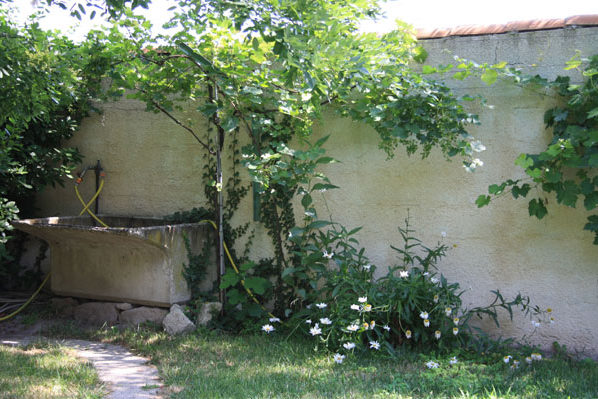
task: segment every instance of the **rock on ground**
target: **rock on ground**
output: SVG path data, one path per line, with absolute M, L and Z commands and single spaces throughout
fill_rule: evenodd
M 158 308 L 148 307 L 143 306 L 141 307 L 135 308 L 128 310 L 126 310 L 120 313 L 120 320 L 121 324 L 124 324 L 136 326 L 145 322 L 153 322 L 159 324 L 161 324 L 168 312 L 167 310 Z
M 101 325 L 105 323 L 110 324 L 117 324 L 119 314 L 115 306 L 115 303 L 97 302 L 89 302 L 77 306 L 74 310 L 74 318 L 78 321 L 94 325 Z
M 129 310 L 133 308 L 133 305 L 129 303 L 118 303 L 115 305 L 118 310 L 123 311 Z
M 195 324 L 188 319 L 185 315 L 182 309 L 179 305 L 176 304 L 171 306 L 170 312 L 166 316 L 163 321 L 163 326 L 167 333 L 171 335 L 175 335 L 187 333 L 193 331 L 195 328 Z

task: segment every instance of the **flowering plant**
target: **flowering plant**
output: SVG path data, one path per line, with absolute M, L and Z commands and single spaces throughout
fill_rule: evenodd
M 399 255 L 399 262 L 388 268 L 387 274 L 375 280 L 376 266 L 371 264 L 353 235 L 358 229 L 350 231 L 341 226 L 333 225 L 325 232 L 320 231 L 312 236 L 308 246 L 303 242 L 303 247 L 308 249 L 305 259 L 314 261 L 312 265 L 305 263 L 310 272 L 312 290 L 301 297 L 304 306 L 294 312 L 288 321 L 294 332 L 301 332 L 314 338 L 318 346 L 325 348 L 336 354 L 335 362 L 358 351 L 377 351 L 383 348 L 392 355 L 401 344 L 451 351 L 455 348 L 471 348 L 482 350 L 488 347 L 487 340 L 478 340 L 477 330 L 468 324 L 473 316 L 489 316 L 498 324 L 498 310 L 502 308 L 512 316 L 514 308 L 518 307 L 527 314 L 540 315 L 543 311 L 529 305 L 529 298 L 519 295 L 511 301 L 505 300 L 498 290 L 493 292 L 497 298 L 488 306 L 467 309 L 462 306 L 460 287 L 458 283 L 450 283 L 436 269 L 437 262 L 446 255 L 447 247 L 442 244 L 432 247 L 425 247 L 413 234 L 407 217 L 405 227 L 398 230 L 404 242 L 402 248 L 392 247 Z

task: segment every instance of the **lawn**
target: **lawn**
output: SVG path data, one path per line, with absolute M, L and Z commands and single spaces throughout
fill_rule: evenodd
M 418 354 L 408 350 L 395 359 L 376 357 L 364 354 L 348 358 L 341 364 L 336 364 L 330 355 L 314 351 L 313 345 L 309 341 L 287 340 L 280 336 L 248 335 L 237 336 L 221 332 L 204 330 L 184 337 L 172 338 L 154 328 L 118 331 L 114 328 L 87 333 L 88 338 L 123 344 L 141 354 L 149 357 L 157 365 L 171 398 L 400 398 L 478 398 L 483 399 L 514 398 L 598 398 L 598 365 L 590 360 L 574 361 L 563 356 L 539 361 L 530 366 L 523 362 L 517 370 L 504 363 L 502 355 L 483 355 L 460 353 L 457 364 L 449 365 L 450 355 Z M 436 369 L 427 369 L 426 362 L 436 360 L 440 366 Z M 62 328 L 51 333 L 63 336 L 66 331 Z
M 25 348 L 9 347 L 0 345 L 0 399 L 9 399 L 72 398 L 102 398 L 105 392 L 95 370 L 85 361 L 75 357 L 73 351 L 61 346 L 48 344 L 34 344 Z

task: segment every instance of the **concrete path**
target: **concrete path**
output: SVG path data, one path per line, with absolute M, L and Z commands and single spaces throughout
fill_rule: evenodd
M 47 340 L 50 342 L 69 347 L 75 350 L 77 355 L 90 361 L 97 370 L 100 380 L 106 385 L 108 392 L 107 399 L 160 399 L 159 389 L 162 385 L 156 368 L 148 363 L 147 359 L 134 355 L 122 347 L 115 345 L 78 340 Z M 25 346 L 41 339 L 33 337 L 15 337 L 13 338 L 0 338 L 0 345 Z

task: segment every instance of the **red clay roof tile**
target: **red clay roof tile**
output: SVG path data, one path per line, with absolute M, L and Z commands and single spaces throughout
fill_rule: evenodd
M 497 34 L 511 32 L 520 32 L 563 28 L 569 26 L 598 26 L 598 14 L 593 15 L 579 15 L 558 19 L 515 21 L 504 24 L 482 25 L 468 25 L 451 28 L 428 30 L 417 30 L 417 39 L 429 39 L 453 36 L 467 36 Z

